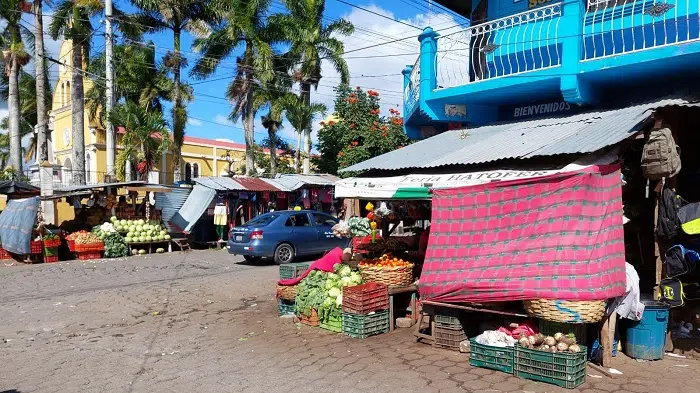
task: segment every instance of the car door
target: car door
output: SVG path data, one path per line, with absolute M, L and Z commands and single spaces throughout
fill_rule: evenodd
M 307 255 L 315 252 L 315 244 L 317 240 L 317 230 L 312 224 L 308 212 L 300 212 L 298 213 L 290 213 L 285 223 L 285 230 L 288 234 L 289 240 L 295 248 L 297 255 Z
M 311 213 L 317 234 L 317 238 L 315 246 L 316 252 L 324 252 L 337 247 L 345 247 L 348 243 L 347 239 L 337 237 L 333 234 L 332 229 L 333 226 L 338 223 L 339 220 L 327 214 L 321 213 Z

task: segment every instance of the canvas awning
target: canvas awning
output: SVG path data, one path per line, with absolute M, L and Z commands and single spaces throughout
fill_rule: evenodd
M 431 189 L 445 189 L 483 184 L 499 181 L 518 180 L 540 177 L 560 173 L 580 170 L 595 164 L 599 165 L 608 164 L 615 161 L 615 153 L 610 153 L 605 155 L 588 156 L 564 166 L 545 168 L 524 167 L 519 169 L 507 168 L 468 172 L 426 173 L 415 173 L 399 176 L 377 177 L 356 177 L 338 180 L 335 186 L 335 198 L 385 199 L 428 200 L 432 197 Z
M 30 254 L 30 243 L 32 236 L 33 227 L 35 223 L 40 201 L 40 197 L 32 197 L 24 199 L 8 200 L 6 208 L 0 214 L 0 246 L 9 252 L 17 254 Z
M 187 199 L 178 212 L 173 217 L 169 222 L 181 229 L 184 232 L 190 232 L 192 228 L 197 222 L 210 204 L 216 194 L 216 190 L 197 184 L 193 188 Z

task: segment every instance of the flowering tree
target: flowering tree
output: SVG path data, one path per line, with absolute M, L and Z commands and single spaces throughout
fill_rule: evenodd
M 408 144 L 409 140 L 403 132 L 403 119 L 398 110 L 390 109 L 389 117 L 381 115 L 379 93 L 372 90 L 364 91 L 359 86 L 354 90 L 346 85 L 342 85 L 335 88 L 336 94 L 334 115 L 336 119 L 321 123 L 322 127 L 319 131 L 319 147 L 320 157 L 315 161 L 319 172 L 337 174 L 338 170 L 402 147 Z

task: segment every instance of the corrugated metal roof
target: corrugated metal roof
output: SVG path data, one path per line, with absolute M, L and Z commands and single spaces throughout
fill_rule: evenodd
M 311 174 L 307 175 L 297 174 L 279 174 L 273 180 L 281 184 L 290 190 L 293 191 L 308 185 L 323 186 L 330 186 L 334 185 L 338 178 L 329 174 Z
M 156 206 L 161 210 L 162 216 L 162 220 L 165 224 L 169 232 L 177 232 L 180 230 L 169 222 L 180 209 L 187 199 L 191 191 L 191 188 L 172 187 L 169 192 L 155 192 Z
M 125 181 L 127 182 L 104 183 L 100 183 L 84 185 L 78 185 L 62 187 L 55 190 L 58 192 L 69 192 L 74 191 L 89 190 L 99 188 L 113 187 L 134 186 L 142 185 L 147 184 L 143 181 Z
M 277 181 L 277 179 L 263 178 L 258 178 L 261 180 L 265 182 L 278 189 L 279 191 L 284 192 L 291 192 L 296 190 L 289 188 L 288 189 L 288 185 L 281 182 Z
M 246 190 L 251 191 L 279 191 L 281 190 L 267 182 L 263 180 L 258 178 L 248 177 L 236 177 L 235 180 L 238 184 L 239 183 L 244 186 Z
M 246 191 L 245 187 L 232 179 L 227 177 L 199 177 L 193 179 L 194 182 L 205 187 L 215 190 L 220 191 Z
M 414 168 L 429 168 L 452 165 L 465 165 L 485 163 L 505 159 L 520 159 L 563 154 L 590 153 L 615 144 L 633 135 L 651 115 L 653 109 L 668 106 L 700 106 L 699 102 L 688 99 L 677 98 L 661 100 L 616 110 L 592 111 L 566 117 L 550 118 L 503 124 L 498 124 L 463 130 L 449 131 L 343 169 L 345 171 L 362 171 L 374 169 L 391 170 Z

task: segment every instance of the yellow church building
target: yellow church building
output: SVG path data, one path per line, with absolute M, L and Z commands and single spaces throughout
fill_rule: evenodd
M 55 165 L 58 182 L 65 186 L 72 185 L 73 160 L 72 149 L 71 72 L 72 68 L 70 52 L 72 46 L 70 41 L 64 41 L 60 49 L 59 56 L 60 61 L 58 78 L 54 92 L 49 126 L 52 131 L 49 152 L 49 161 Z M 224 140 L 185 136 L 181 156 L 181 171 L 183 180 L 201 176 L 218 176 L 227 174 L 229 169 L 229 161 L 233 162 L 231 169 L 236 172 L 245 164 L 245 145 Z M 105 130 L 97 118 L 90 118 L 87 107 L 84 114 L 85 165 L 87 185 L 105 182 L 106 168 L 106 135 Z M 149 175 L 149 183 L 172 184 L 174 180 L 172 163 L 173 153 L 169 150 Z M 121 148 L 120 141 L 123 129 L 117 128 L 116 155 Z M 83 82 L 86 94 L 94 83 L 86 77 Z M 136 171 L 127 165 L 127 176 Z

